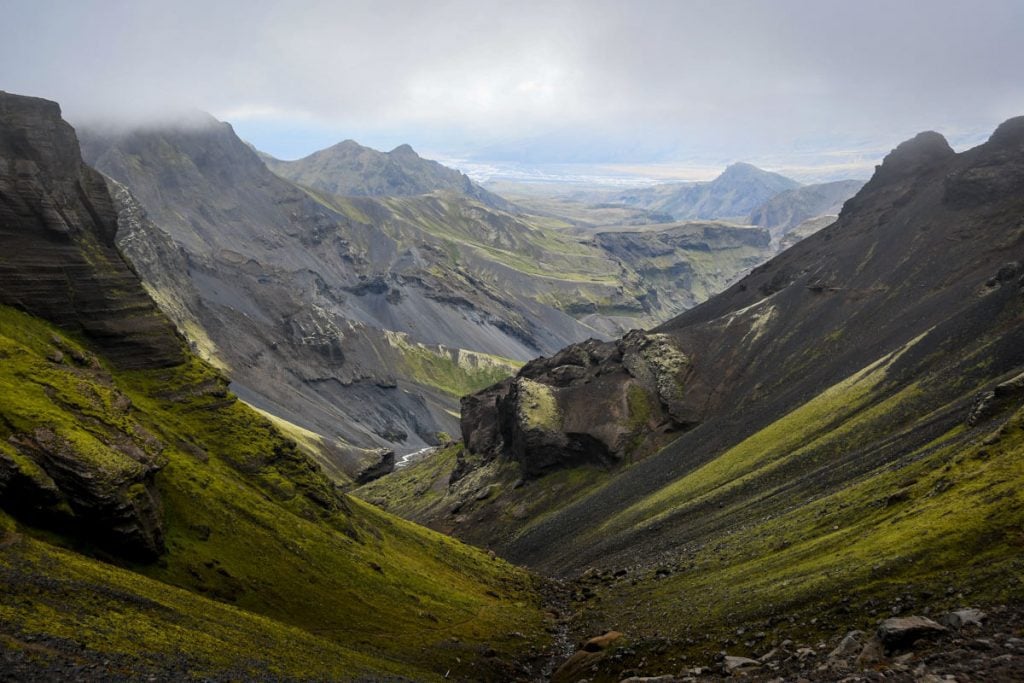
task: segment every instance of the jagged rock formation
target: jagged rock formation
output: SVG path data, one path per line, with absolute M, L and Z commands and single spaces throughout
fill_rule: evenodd
M 838 215 L 845 201 L 855 195 L 865 183 L 857 180 L 842 180 L 828 183 L 808 185 L 785 191 L 773 196 L 748 215 L 747 219 L 748 223 L 769 229 L 773 240 L 777 243 L 803 223 L 824 215 Z
M 462 438 L 471 454 L 483 456 L 484 464 L 504 455 L 518 462 L 524 476 L 537 477 L 548 471 L 588 463 L 613 466 L 626 459 L 637 460 L 672 433 L 686 427 L 691 419 L 680 405 L 690 361 L 668 336 L 634 330 L 617 342 L 590 341 L 567 348 L 556 355 L 527 363 L 517 376 L 462 400 Z
M 166 318 L 158 311 L 114 246 L 117 218 L 102 177 L 82 163 L 74 130 L 60 118 L 59 106 L 52 102 L 0 92 L 0 237 L 6 248 L 0 267 L 0 303 L 15 306 L 102 343 L 111 360 L 126 369 L 181 363 L 181 346 Z
M 708 182 L 672 183 L 637 189 L 615 195 L 613 201 L 670 215 L 678 220 L 743 219 L 762 204 L 780 193 L 798 188 L 800 183 L 775 173 L 768 172 L 746 163 L 735 163 L 726 168 L 717 178 Z
M 261 152 L 260 157 L 274 173 L 297 184 L 332 195 L 347 196 L 412 196 L 441 191 L 454 192 L 503 211 L 513 211 L 514 207 L 510 202 L 486 190 L 459 171 L 446 167 L 435 161 L 423 159 L 407 143 L 385 153 L 361 145 L 351 140 L 347 140 L 295 161 L 282 161 Z

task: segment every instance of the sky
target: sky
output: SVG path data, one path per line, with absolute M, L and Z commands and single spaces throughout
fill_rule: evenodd
M 982 141 L 1001 120 L 1024 113 L 1024 1 L 796 0 L 628 0 L 465 1 L 235 0 L 5 0 L 0 36 L 0 89 L 58 100 L 72 124 L 152 124 L 174 119 L 180 112 L 198 108 L 230 122 L 241 136 L 278 158 L 297 158 L 347 138 L 384 150 L 409 142 L 422 153 L 484 173 L 496 169 L 589 169 L 659 178 L 703 174 L 732 161 L 745 160 L 800 176 L 865 176 L 887 150 L 920 130 L 938 129 L 960 148 Z

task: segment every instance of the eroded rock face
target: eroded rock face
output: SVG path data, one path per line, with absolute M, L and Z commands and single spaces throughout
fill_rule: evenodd
M 488 462 L 503 455 L 519 462 L 525 476 L 538 476 L 553 469 L 590 463 L 611 466 L 627 459 L 641 458 L 662 441 L 661 437 L 688 427 L 699 419 L 684 406 L 685 380 L 691 362 L 670 336 L 633 330 L 617 342 L 588 341 L 568 347 L 551 357 L 535 360 L 525 366 L 518 375 L 462 400 L 462 435 L 468 451 Z
M 4 257 L 0 267 L 0 303 L 14 306 L 95 340 L 110 360 L 124 368 L 159 367 L 177 364 L 183 361 L 181 344 L 168 320 L 159 312 L 113 244 L 118 220 L 102 176 L 82 163 L 75 131 L 61 117 L 57 103 L 0 92 L 0 242 L 4 247 Z
M 120 369 L 147 369 L 174 366 L 184 361 L 183 346 L 172 325 L 148 297 L 137 276 L 114 246 L 117 217 L 103 177 L 82 163 L 75 131 L 61 119 L 59 106 L 51 101 L 0 93 L 0 245 L 4 246 L 0 269 L 0 303 L 15 307 L 83 336 L 110 362 Z M 163 445 L 133 420 L 131 400 L 111 390 L 113 380 L 96 359 L 75 344 L 55 336 L 45 358 L 52 365 L 62 410 L 80 414 L 82 429 L 43 422 L 34 428 L 16 427 L 0 416 L 0 504 L 36 525 L 76 529 L 123 557 L 151 559 L 163 552 L 162 512 L 153 477 L 164 465 Z M 4 355 L 4 363 L 39 363 L 20 350 Z

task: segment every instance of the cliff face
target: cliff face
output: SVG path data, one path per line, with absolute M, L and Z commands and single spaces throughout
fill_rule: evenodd
M 117 370 L 150 370 L 180 365 L 184 360 L 183 346 L 169 321 L 160 313 L 114 245 L 117 218 L 103 178 L 81 162 L 77 138 L 54 102 L 0 93 L 0 280 L 0 303 L 40 317 L 92 343 Z M 14 339 L 30 321 L 5 308 L 0 316 L 0 353 L 4 366 L 0 379 L 5 398 L 15 409 L 0 416 L 0 493 L 6 508 L 28 516 L 38 525 L 76 530 L 122 555 L 148 559 L 162 552 L 164 533 L 160 498 L 153 477 L 166 463 L 161 440 L 136 422 L 130 399 L 113 388 L 111 375 L 91 352 L 60 336 L 42 337 L 29 346 Z M 55 412 L 40 404 L 30 389 L 42 385 L 66 412 Z M 57 418 L 61 415 L 73 415 L 90 426 L 83 429 L 73 422 Z
M 118 220 L 102 176 L 82 163 L 75 131 L 61 119 L 58 104 L 45 100 L 0 93 L 0 241 L 6 246 L 0 266 L 0 303 L 15 306 L 98 342 L 112 361 L 122 368 L 157 367 L 182 363 L 181 344 L 167 320 L 157 309 L 113 244 Z

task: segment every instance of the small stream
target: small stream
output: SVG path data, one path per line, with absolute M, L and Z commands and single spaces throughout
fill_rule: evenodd
M 395 469 L 399 469 L 407 466 L 427 456 L 439 448 L 435 446 L 429 446 L 403 455 L 399 457 L 395 464 Z

